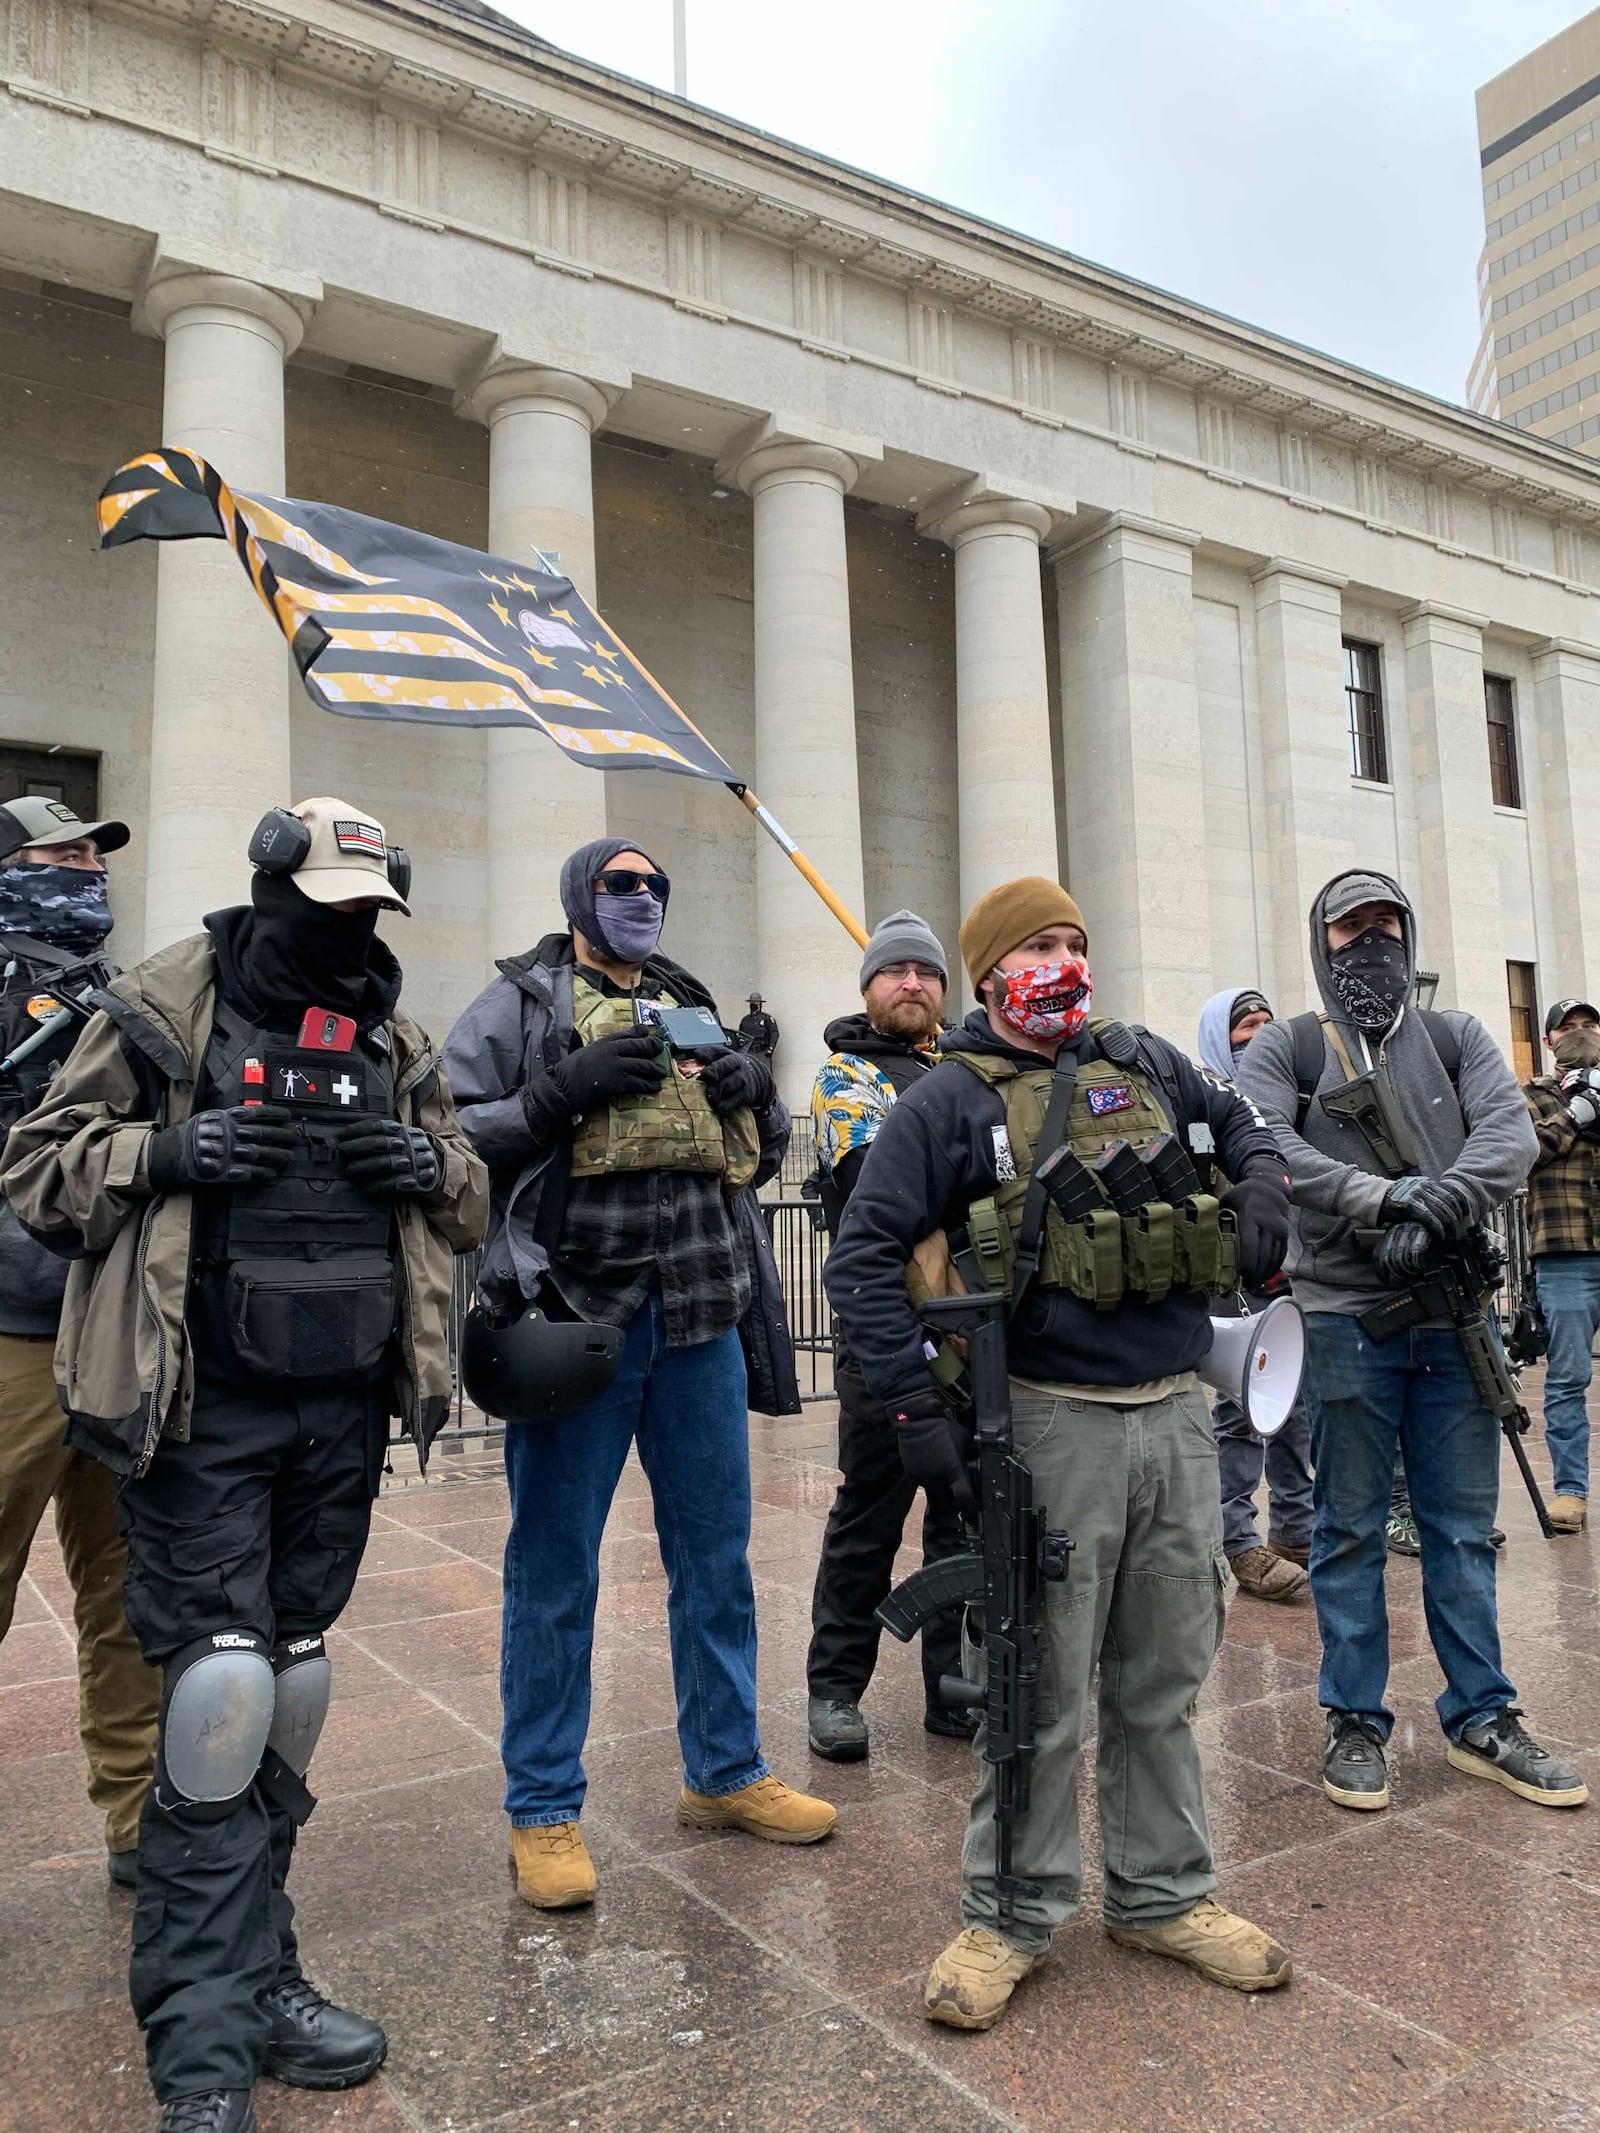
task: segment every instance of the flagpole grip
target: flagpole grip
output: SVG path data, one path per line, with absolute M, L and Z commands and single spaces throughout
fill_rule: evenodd
M 869 945 L 869 937 L 863 925 L 836 894 L 777 821 L 749 788 L 739 783 L 731 783 L 729 788 L 783 852 L 856 943 L 864 949 Z

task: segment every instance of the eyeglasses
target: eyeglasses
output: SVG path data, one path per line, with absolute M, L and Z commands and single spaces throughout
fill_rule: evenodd
M 923 984 L 944 984 L 944 974 L 934 966 L 925 963 L 899 962 L 881 966 L 878 975 L 886 976 L 896 981 L 901 981 L 914 973 Z
M 659 901 L 664 902 L 668 899 L 670 885 L 667 876 L 658 872 L 641 873 L 630 869 L 607 869 L 596 876 L 595 887 L 611 896 L 624 896 L 636 893 L 643 887 Z

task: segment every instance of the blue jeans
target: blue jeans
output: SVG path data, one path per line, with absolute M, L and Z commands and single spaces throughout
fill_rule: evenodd
M 1213 1407 L 1212 1426 L 1218 1450 L 1225 1554 L 1231 1559 L 1260 1545 L 1254 1501 L 1265 1472 L 1269 1490 L 1269 1539 L 1295 1548 L 1308 1546 L 1312 1536 L 1313 1486 L 1309 1460 L 1309 1425 L 1304 1402 L 1298 1400 L 1281 1430 L 1265 1441 L 1249 1425 L 1238 1402 L 1219 1394 Z
M 1500 1430 L 1479 1399 L 1454 1331 L 1422 1328 L 1375 1345 L 1352 1315 L 1309 1313 L 1307 1391 L 1312 1417 L 1315 1523 L 1310 1570 L 1323 1648 L 1319 1698 L 1324 1707 L 1368 1717 L 1388 1736 L 1393 1720 L 1383 1701 L 1390 1666 L 1385 1596 L 1386 1520 L 1393 1486 L 1396 1444 L 1402 1450 L 1420 1542 L 1424 1608 L 1430 1639 L 1448 1685 L 1436 1702 L 1441 1724 L 1451 1739 L 1515 1702 L 1515 1691 L 1501 1670 L 1493 1546 L 1489 1538 L 1499 1494 Z
M 686 1347 L 668 1348 L 661 1300 L 654 1294 L 629 1323 L 618 1371 L 609 1388 L 584 1408 L 550 1423 L 509 1425 L 504 1446 L 513 1518 L 505 1552 L 501 1681 L 506 1812 L 517 1827 L 576 1820 L 587 1788 L 581 1757 L 590 1715 L 590 1667 L 602 1531 L 630 1445 L 635 1439 L 652 1494 L 657 1534 L 668 1581 L 668 1616 L 680 1743 L 688 1786 L 708 1796 L 733 1792 L 766 1775 L 756 1721 L 756 1620 L 748 1551 L 751 1506 L 745 1368 L 737 1331 Z
M 1587 1498 L 1589 1428 L 1585 1397 L 1593 1372 L 1592 1346 L 1600 1319 L 1600 1254 L 1553 1254 L 1535 1259 L 1534 1272 L 1540 1304 L 1549 1329 L 1544 1406 L 1546 1440 L 1552 1464 L 1554 1493 Z

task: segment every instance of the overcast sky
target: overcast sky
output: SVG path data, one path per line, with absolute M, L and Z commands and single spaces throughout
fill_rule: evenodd
M 1180 294 L 1458 402 L 1479 331 L 1474 279 L 1483 226 L 1473 93 L 1479 85 L 1587 11 L 1567 0 L 1067 0 L 688 0 L 688 89 L 693 100 Z M 671 0 L 494 0 L 550 41 L 662 87 L 672 86 Z

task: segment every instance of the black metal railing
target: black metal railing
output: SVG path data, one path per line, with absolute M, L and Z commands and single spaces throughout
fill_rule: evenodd
M 794 1348 L 802 1403 L 833 1398 L 834 1327 L 832 1311 L 821 1279 L 829 1241 L 816 1200 L 795 1196 L 764 1202 L 761 1209 L 770 1235 L 784 1293 Z

